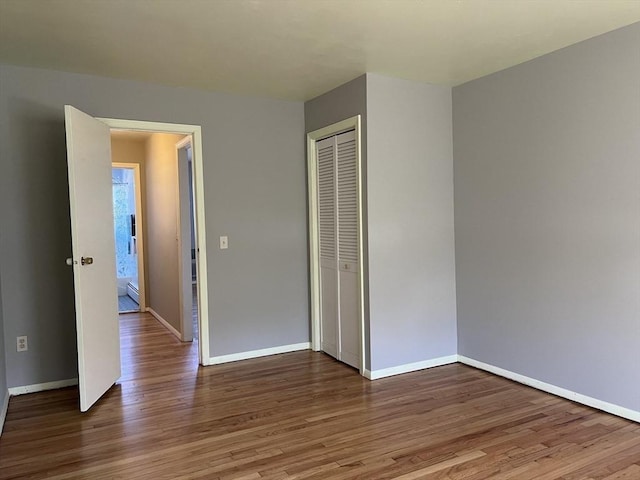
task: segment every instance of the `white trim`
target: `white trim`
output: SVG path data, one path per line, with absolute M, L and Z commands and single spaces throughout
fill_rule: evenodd
M 181 151 L 191 147 L 192 141 L 190 136 L 186 136 L 176 143 L 176 169 L 177 173 L 176 192 L 176 208 L 178 240 L 177 245 L 179 288 L 179 309 L 182 341 L 189 342 L 193 340 L 192 316 L 193 298 L 191 243 L 191 214 L 188 175 L 188 160 L 185 153 L 184 159 L 181 159 Z
M 179 331 L 175 328 L 161 316 L 155 311 L 150 307 L 148 307 L 147 310 L 150 314 L 154 317 L 168 330 L 179 339 L 182 340 L 182 337 Z
M 210 344 L 209 327 L 210 323 L 209 316 L 208 276 L 207 263 L 207 244 L 205 218 L 204 175 L 202 143 L 202 136 L 200 126 L 192 134 L 192 179 L 194 188 L 195 202 L 194 207 L 197 252 L 197 261 L 196 265 L 197 273 L 198 328 L 199 334 L 199 345 L 200 364 L 209 366 Z
M 11 387 L 8 389 L 11 396 L 15 396 L 32 393 L 63 388 L 78 385 L 78 378 L 72 378 L 74 379 L 69 379 L 22 386 L 16 387 Z
M 112 129 L 119 130 L 132 130 L 145 132 L 158 133 L 162 132 L 167 133 L 188 134 L 193 133 L 195 129 L 200 129 L 200 126 L 188 124 L 165 123 L 161 122 L 145 121 L 97 117 L 95 118 L 105 123 Z
M 184 148 L 188 146 L 191 147 L 191 138 L 188 136 L 186 136 L 180 140 L 176 143 L 176 149 L 179 149 Z
M 210 342 L 209 337 L 209 312 L 207 258 L 207 245 L 205 219 L 204 177 L 202 141 L 202 131 L 200 126 L 193 125 L 106 118 L 97 118 L 113 129 L 186 134 L 190 134 L 192 138 L 192 168 L 195 196 L 195 211 L 198 253 L 197 258 L 198 286 L 198 306 L 199 342 L 198 347 L 200 364 L 204 366 L 209 365 Z
M 254 358 L 272 355 L 292 352 L 311 349 L 311 346 L 310 342 L 301 343 L 250 351 L 243 352 L 219 356 L 210 358 L 209 363 L 211 365 L 219 364 Z
M 554 395 L 594 408 L 640 423 L 640 412 L 591 397 L 544 382 L 495 366 L 460 355 L 457 356 L 459 362 L 523 384 Z
M 143 228 L 144 222 L 142 210 L 141 168 L 139 163 L 112 162 L 112 167 L 128 169 L 133 169 L 135 182 L 136 212 L 136 244 L 138 260 L 137 262 L 138 276 L 138 297 L 137 302 L 139 306 L 139 311 L 143 312 L 146 311 L 146 294 L 144 254 L 144 241 Z
M 308 134 L 307 137 L 308 202 L 309 238 L 310 293 L 311 301 L 310 309 L 311 317 L 311 343 L 313 351 L 321 351 L 320 313 L 320 270 L 319 259 L 318 224 L 317 175 L 316 142 Z
M 361 144 L 361 116 L 357 115 L 307 134 L 307 160 L 308 182 L 309 256 L 310 278 L 312 339 L 311 344 L 314 351 L 321 351 L 320 298 L 320 275 L 318 225 L 316 142 L 322 138 L 332 136 L 351 129 L 355 129 L 356 145 L 358 208 L 358 244 L 359 266 L 358 282 L 359 306 L 359 369 L 360 375 L 365 375 L 366 354 L 365 337 L 365 317 L 364 298 L 365 266 L 363 235 L 363 208 L 362 179 Z
M 10 392 L 7 390 L 5 394 L 5 397 L 3 401 L 2 406 L 0 406 L 0 436 L 1 436 L 3 428 L 6 418 L 8 410 L 9 400 L 10 396 Z
M 448 355 L 450 356 L 445 356 L 418 362 L 391 367 L 372 371 L 366 369 L 364 376 L 370 380 L 374 380 L 387 377 L 416 371 L 450 364 L 458 361 L 458 355 Z

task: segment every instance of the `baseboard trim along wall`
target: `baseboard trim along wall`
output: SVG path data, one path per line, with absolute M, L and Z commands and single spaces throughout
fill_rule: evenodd
M 0 408 L 0 437 L 2 434 L 2 432 L 6 417 L 8 409 L 9 401 L 10 394 L 8 390 L 5 392 L 4 399 Z
M 277 354 L 293 352 L 303 350 L 307 350 L 311 348 L 311 342 L 305 342 L 303 343 L 293 344 L 256 350 L 237 353 L 213 357 L 210 358 L 209 363 L 211 365 L 221 364 L 231 362 L 242 360 L 255 358 Z
M 8 389 L 11 396 L 15 396 L 20 395 L 62 388 L 78 385 L 78 381 L 77 377 L 72 379 L 69 379 L 22 386 L 16 387 L 11 387 Z
M 182 337 L 179 331 L 176 329 L 168 322 L 166 320 L 150 307 L 147 307 L 147 311 L 155 318 L 168 330 L 179 339 L 182 341 Z
M 640 412 L 623 407 L 591 397 L 550 384 L 498 367 L 460 355 L 457 356 L 459 362 L 526 385 L 551 394 L 591 407 L 640 423 Z
M 640 423 L 640 412 L 578 393 L 550 384 L 495 366 L 461 355 L 452 355 L 373 371 L 365 370 L 363 375 L 370 381 L 458 362 L 517 382 L 548 393 L 627 419 Z M 311 342 L 293 344 L 213 357 L 209 359 L 210 365 L 214 365 L 279 354 L 311 349 Z M 9 388 L 0 408 L 0 435 L 2 431 L 8 408 L 9 397 L 31 393 L 74 386 L 78 384 L 78 378 L 69 379 Z M 147 310 L 170 330 L 173 329 L 162 318 L 158 318 L 151 309 Z M 174 328 L 172 333 L 176 334 Z
M 382 369 L 372 371 L 365 369 L 364 375 L 368 380 L 373 380 L 421 370 L 458 362 L 458 355 L 448 355 L 450 356 L 445 356 L 413 363 L 400 365 L 398 366 Z

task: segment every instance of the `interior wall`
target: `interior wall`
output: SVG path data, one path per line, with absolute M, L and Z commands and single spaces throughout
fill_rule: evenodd
M 304 109 L 301 103 L 168 87 L 140 82 L 5 65 L 0 65 L 0 229 L 0 258 L 8 386 L 21 386 L 78 377 L 72 269 L 64 263 L 71 253 L 69 209 L 63 106 L 69 103 L 94 116 L 198 125 L 202 126 L 207 237 L 207 257 L 211 356 L 309 342 Z M 29 335 L 29 352 L 15 353 L 15 336 Z M 218 236 L 229 235 L 229 250 L 218 250 Z
M 363 197 L 365 201 L 362 206 L 364 226 L 367 224 L 366 186 L 367 170 L 367 88 L 366 74 L 359 77 L 309 101 L 304 104 L 305 122 L 305 132 L 309 133 L 336 123 L 343 120 L 359 115 L 361 116 L 361 161 Z M 369 369 L 371 354 L 369 347 L 368 283 L 365 281 L 364 290 L 365 316 L 365 368 Z M 361 262 L 366 280 L 368 268 L 367 235 L 365 227 L 364 238 L 364 257 Z
M 538 380 L 640 412 L 640 49 L 640 24 L 635 24 L 454 88 L 455 199 L 459 354 Z
M 6 374 L 5 346 L 4 339 L 4 328 L 3 305 L 1 291 L 1 280 L 0 283 L 0 419 L 0 434 L 1 434 L 4 422 L 3 412 L 2 408 L 8 400 L 9 395 L 8 390 Z
M 145 168 L 146 146 L 146 139 L 125 138 L 111 135 L 111 150 L 112 162 L 117 163 L 138 164 L 140 173 L 140 193 L 141 203 L 140 208 L 143 218 L 142 231 L 143 243 L 147 237 L 146 230 L 146 226 L 144 220 L 146 217 L 146 187 Z M 148 264 L 147 251 L 143 248 L 144 257 L 143 262 L 145 266 Z M 148 273 L 146 268 L 144 271 L 144 280 L 146 286 L 148 283 Z M 145 303 L 148 307 L 148 296 L 145 291 Z
M 367 370 L 378 370 L 453 355 L 457 353 L 453 201 L 453 162 L 452 158 L 451 89 L 367 74 L 305 103 L 305 130 L 310 132 L 358 114 L 362 116 L 363 183 L 365 215 L 365 292 L 366 315 L 365 337 Z
M 371 347 L 371 370 L 378 370 L 457 354 L 453 194 L 452 107 L 451 88 L 406 81 L 367 73 L 368 167 L 367 189 L 369 249 L 369 304 Z
M 147 288 L 148 306 L 161 317 L 182 334 L 183 329 L 180 319 L 180 281 L 182 277 L 179 267 L 178 237 L 179 233 L 178 216 L 179 201 L 178 194 L 178 167 L 176 145 L 185 136 L 171 134 L 155 133 L 146 142 L 145 176 L 146 180 L 146 216 L 145 223 L 146 237 L 147 277 L 149 281 Z

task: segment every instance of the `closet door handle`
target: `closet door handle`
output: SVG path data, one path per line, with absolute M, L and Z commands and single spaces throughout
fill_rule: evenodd
M 81 265 L 89 265 L 93 264 L 93 257 L 81 257 Z

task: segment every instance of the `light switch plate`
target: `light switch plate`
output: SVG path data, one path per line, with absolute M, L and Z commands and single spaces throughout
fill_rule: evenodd
M 222 249 L 228 249 L 228 236 L 220 236 L 219 241 L 219 248 Z

